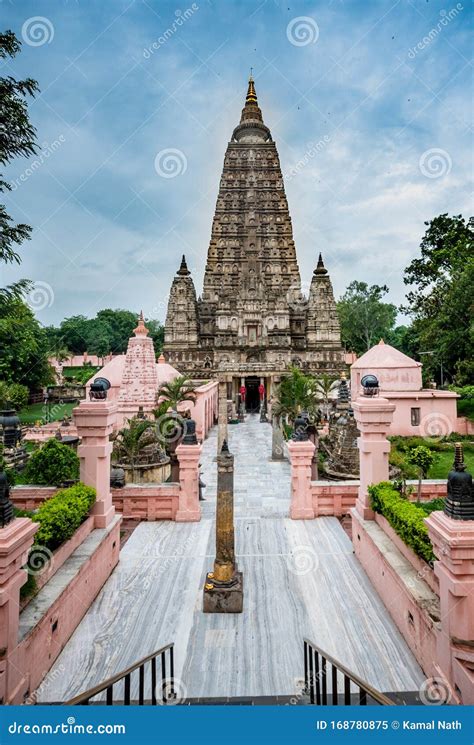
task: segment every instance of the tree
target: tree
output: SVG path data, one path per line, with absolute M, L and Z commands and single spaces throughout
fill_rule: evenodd
M 427 229 L 420 245 L 421 256 L 413 260 L 405 270 L 404 283 L 412 288 L 406 294 L 407 303 L 403 310 L 412 316 L 414 330 L 419 339 L 420 352 L 431 352 L 423 356 L 423 363 L 434 379 L 441 380 L 441 365 L 445 376 L 460 385 L 472 384 L 474 380 L 474 366 L 472 362 L 474 355 L 474 303 L 472 289 L 474 285 L 474 232 L 460 214 L 452 217 L 445 213 L 426 223 Z
M 396 306 L 390 303 L 383 302 L 382 299 L 389 291 L 387 286 L 373 285 L 369 287 L 367 283 L 353 280 L 349 285 L 345 293 L 337 303 L 337 309 L 341 326 L 341 332 L 342 342 L 346 348 L 360 355 L 369 349 L 383 338 L 387 338 L 394 328 L 397 312 Z
M 0 165 L 5 166 L 17 156 L 28 157 L 36 152 L 35 129 L 29 120 L 26 97 L 33 97 L 38 90 L 37 82 L 29 78 L 20 81 L 8 75 L 8 77 L 0 77 Z M 5 205 L 0 204 L 0 262 L 5 264 L 20 263 L 21 259 L 15 248 L 30 238 L 31 227 L 23 223 L 15 224 L 6 210 Z M 23 279 L 0 289 L 0 305 L 5 305 L 22 297 L 32 284 L 28 281 Z M 12 30 L 0 34 L 0 59 L 12 58 L 16 56 L 22 47 Z M 0 193 L 11 190 L 10 185 L 0 175 Z
M 417 501 L 421 501 L 421 491 L 422 479 L 427 477 L 429 470 L 437 458 L 434 453 L 425 446 L 419 446 L 410 449 L 407 455 L 407 460 L 418 469 L 418 484 Z
M 0 379 L 8 383 L 20 383 L 27 386 L 32 391 L 55 381 L 53 371 L 48 361 L 49 349 L 47 336 L 29 307 L 22 300 L 15 300 L 6 305 L 0 304 Z

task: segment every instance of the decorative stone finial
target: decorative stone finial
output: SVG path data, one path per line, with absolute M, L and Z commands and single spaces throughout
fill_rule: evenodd
M 321 253 L 319 253 L 319 255 L 317 265 L 315 271 L 314 269 L 314 274 L 317 275 L 325 275 L 328 273 L 326 268 L 325 268 Z
M 164 364 L 166 363 L 166 359 L 162 352 L 158 358 L 158 364 Z
M 444 513 L 449 517 L 456 520 L 474 520 L 474 499 L 473 480 L 471 474 L 465 470 L 466 468 L 464 461 L 462 443 L 459 442 L 455 444 L 455 458 L 453 468 L 448 475 L 447 492 L 447 497 L 445 502 Z
M 188 269 L 185 256 L 183 253 L 179 270 L 178 270 L 177 274 L 181 276 L 186 276 L 190 275 L 190 271 Z
M 224 439 L 223 442 L 221 450 L 221 453 L 230 453 L 227 441 L 227 439 Z
M 143 311 L 141 311 L 138 320 L 138 325 L 134 330 L 135 337 L 136 336 L 147 336 L 148 334 L 148 330 L 145 326 Z
M 384 339 L 382 338 L 380 339 L 378 344 L 381 345 L 385 345 Z

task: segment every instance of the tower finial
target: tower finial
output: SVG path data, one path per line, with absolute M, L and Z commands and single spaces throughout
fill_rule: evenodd
M 187 266 L 185 255 L 183 253 L 180 267 L 177 273 L 182 276 L 186 276 L 190 274 L 190 273 Z
M 258 105 L 257 97 L 255 89 L 254 81 L 252 75 L 252 67 L 251 69 L 251 73 L 249 78 L 247 96 L 246 95 L 245 105 L 251 104 Z
M 321 253 L 319 253 L 319 255 L 316 269 L 314 270 L 314 274 L 320 275 L 324 275 L 327 274 L 327 269 L 325 268 Z
M 142 336 L 146 337 L 148 334 L 148 330 L 145 325 L 143 313 L 141 309 L 140 315 L 138 319 L 138 324 L 136 328 L 134 330 L 135 337 Z

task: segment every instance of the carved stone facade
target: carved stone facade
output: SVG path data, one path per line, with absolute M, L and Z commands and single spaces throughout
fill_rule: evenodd
M 240 123 L 235 129 L 226 151 L 207 259 L 202 296 L 198 299 L 184 257 L 171 288 L 165 327 L 165 354 L 169 362 L 193 377 L 225 377 L 229 383 L 229 396 L 234 397 L 240 385 L 249 385 L 255 377 L 270 395 L 270 377 L 275 382 L 292 364 L 310 372 L 339 372 L 345 368 L 339 325 L 331 282 L 320 255 L 312 280 L 308 298 L 303 297 L 290 218 L 278 153 L 269 129 L 265 126 L 251 78 Z

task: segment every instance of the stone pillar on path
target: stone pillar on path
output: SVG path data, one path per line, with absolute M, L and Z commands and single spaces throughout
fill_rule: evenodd
M 218 431 L 217 452 L 220 454 L 224 441 L 228 441 L 228 425 L 227 402 L 227 382 L 223 379 L 219 381 L 218 417 Z
M 357 397 L 352 406 L 360 435 L 358 440 L 360 467 L 360 484 L 356 506 L 356 510 L 363 519 L 374 520 L 374 513 L 370 505 L 370 500 L 367 488 L 370 485 L 389 480 L 389 463 L 390 443 L 387 439 L 387 435 L 393 416 L 395 405 L 385 398 L 377 395 L 362 395 Z
M 116 419 L 117 407 L 116 403 L 103 400 L 82 401 L 73 411 L 73 416 L 81 442 L 78 449 L 78 453 L 80 460 L 80 478 L 83 483 L 94 488 L 96 492 L 96 500 L 91 512 L 95 517 L 94 528 L 105 528 L 111 523 L 115 515 L 115 509 L 112 503 L 112 496 L 110 488 L 110 466 L 112 447 L 110 436 L 113 430 Z
M 312 460 L 316 445 L 308 439 L 303 440 L 291 440 L 287 443 L 291 466 L 291 489 L 290 518 L 295 519 L 313 519 L 315 516 L 313 505 L 311 487 L 311 478 Z
M 18 643 L 20 608 L 20 590 L 27 580 L 27 573 L 23 567 L 26 563 L 29 551 L 33 543 L 35 533 L 39 529 L 39 525 L 28 518 L 12 518 L 9 514 L 7 523 L 0 527 L 0 704 L 22 704 L 29 687 L 28 674 L 19 656 Z M 0 486 L 3 511 L 10 506 L 5 474 L 0 474 L 3 478 Z
M 285 457 L 284 452 L 284 437 L 280 425 L 279 419 L 276 415 L 272 415 L 272 451 L 271 456 L 272 460 L 284 460 Z

